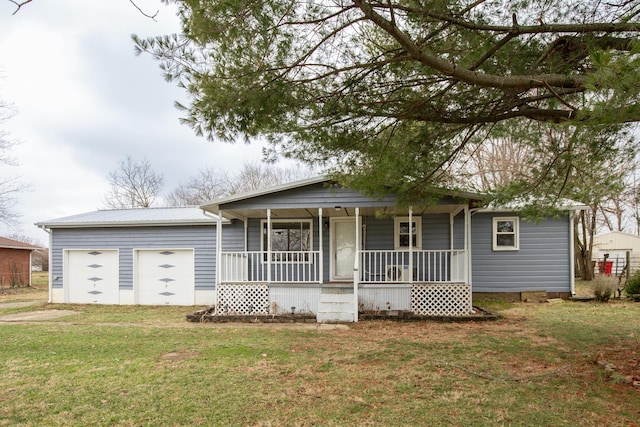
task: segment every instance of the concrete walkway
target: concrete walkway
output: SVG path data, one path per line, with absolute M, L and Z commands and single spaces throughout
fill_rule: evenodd
M 68 310 L 57 310 L 42 310 L 32 311 L 2 315 L 0 315 L 0 322 L 20 322 L 43 321 L 56 319 L 78 313 L 79 312 Z M 32 300 L 34 301 L 10 302 L 0 303 L 0 310 L 5 309 L 28 307 L 42 305 L 47 302 L 43 300 Z
M 20 313 L 17 313 L 0 316 L 0 322 L 20 322 L 43 321 L 51 320 L 72 315 L 74 314 L 78 314 L 78 312 L 69 310 L 41 310 L 37 311 L 33 311 Z
M 35 305 L 39 305 L 45 303 L 45 301 L 41 301 L 39 300 L 37 301 L 12 302 L 0 303 L 0 309 L 17 308 L 26 307 Z

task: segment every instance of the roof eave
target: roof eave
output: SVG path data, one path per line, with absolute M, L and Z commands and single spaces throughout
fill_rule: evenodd
M 204 204 L 200 205 L 201 209 L 218 215 L 220 205 L 261 196 L 289 190 L 315 184 L 332 181 L 328 176 L 320 176 L 297 181 L 296 181 L 267 188 L 239 194 L 210 201 Z
M 125 227 L 154 226 L 160 227 L 179 226 L 197 226 L 216 225 L 216 221 L 213 219 L 209 220 L 186 220 L 182 221 L 178 220 L 170 221 L 137 221 L 115 222 L 51 222 L 35 223 L 36 227 L 49 229 L 56 228 L 102 228 Z M 223 223 L 228 223 L 228 222 L 223 219 Z

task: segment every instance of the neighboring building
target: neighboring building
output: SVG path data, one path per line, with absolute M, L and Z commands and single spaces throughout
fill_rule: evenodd
M 629 252 L 631 272 L 637 271 L 640 267 L 640 236 L 628 233 L 617 231 L 611 231 L 594 236 L 593 243 L 593 255 L 592 259 L 596 262 L 596 273 L 612 275 L 618 275 L 622 273 L 627 261 L 627 252 Z
M 32 252 L 40 248 L 35 246 L 11 239 L 0 237 L 0 288 L 4 288 L 22 286 L 31 286 L 31 260 Z
M 316 313 L 319 321 L 355 321 L 359 311 L 404 310 L 427 315 L 465 315 L 472 311 L 472 293 L 504 293 L 518 296 L 527 292 L 544 292 L 548 297 L 569 296 L 573 293 L 572 215 L 577 207 L 569 208 L 564 216 L 535 223 L 526 221 L 517 212 L 474 208 L 481 196 L 469 193 L 439 192 L 437 204 L 399 208 L 393 195 L 374 199 L 349 189 L 341 188 L 327 178 L 316 178 L 222 199 L 194 208 L 142 209 L 95 212 L 37 224 L 51 231 L 52 302 L 91 302 L 117 304 L 142 304 L 217 305 L 218 314 L 302 312 Z

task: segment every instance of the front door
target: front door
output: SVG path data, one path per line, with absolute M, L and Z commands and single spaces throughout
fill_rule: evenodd
M 356 239 L 355 218 L 331 218 L 331 225 L 331 280 L 336 280 L 340 281 L 349 280 L 353 280 L 353 272 L 356 253 Z

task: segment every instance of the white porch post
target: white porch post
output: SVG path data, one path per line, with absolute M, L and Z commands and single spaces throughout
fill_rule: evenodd
M 357 206 L 355 209 L 355 255 L 354 259 L 353 280 L 354 302 L 354 322 L 358 322 L 358 291 L 359 271 L 360 249 L 360 238 L 359 215 L 359 209 Z
M 219 210 L 216 222 L 216 277 L 215 292 L 214 311 L 214 315 L 218 315 L 219 303 L 219 288 L 221 283 L 222 261 L 222 212 L 223 211 Z
M 271 210 L 269 207 L 267 210 L 267 281 L 270 285 L 271 281 L 272 247 L 272 238 L 271 234 L 272 234 L 271 214 Z
M 471 221 L 470 212 L 468 204 L 465 204 L 464 211 L 464 227 L 465 231 L 464 236 L 464 243 L 465 257 L 464 270 L 465 268 L 464 277 L 465 283 L 467 283 L 469 287 L 469 291 L 471 296 L 469 302 L 469 311 L 472 312 L 473 310 L 472 283 L 471 268 L 471 247 L 470 249 Z
M 409 213 L 409 271 L 409 283 L 413 283 L 413 243 L 412 245 L 413 239 L 413 225 L 412 208 L 410 205 L 408 215 Z M 418 229 L 416 226 L 416 234 Z M 417 240 L 417 235 L 416 238 Z
M 324 260 L 323 253 L 323 212 L 322 208 L 318 208 L 318 223 L 319 245 L 319 263 L 318 261 L 319 266 L 318 279 L 320 284 L 324 283 L 323 282 L 323 258 Z
M 570 292 L 572 297 L 576 296 L 575 287 L 575 233 L 574 226 L 575 228 L 574 220 L 576 215 L 576 211 L 570 210 L 568 214 L 569 224 L 569 256 L 570 278 Z

